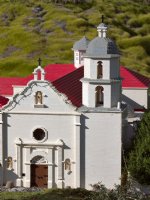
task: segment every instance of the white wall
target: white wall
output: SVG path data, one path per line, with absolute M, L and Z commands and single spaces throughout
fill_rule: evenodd
M 76 51 L 78 50 L 74 51 L 74 64 L 76 68 L 80 68 L 79 67 L 84 65 L 84 58 L 83 57 L 85 53 L 86 52 L 82 50 L 78 51 L 80 50 Z
M 82 85 L 82 104 L 88 106 L 89 104 L 89 83 L 85 82 L 83 82 Z M 91 97 L 92 99 L 92 95 L 91 93 Z
M 122 99 L 132 106 L 134 110 L 135 109 L 139 109 L 144 108 L 142 107 L 148 108 L 148 90 L 146 89 L 142 89 L 138 88 L 140 89 L 132 88 L 134 89 L 123 88 L 122 91 L 122 95 L 123 93 Z
M 19 86 L 13 85 L 13 95 L 14 95 L 21 92 L 25 87 L 26 86 Z
M 82 118 L 82 122 L 85 126 L 85 130 L 83 130 L 81 138 L 81 143 L 85 136 L 85 144 L 83 143 L 81 147 L 81 151 L 86 152 L 86 156 L 81 159 L 81 168 L 85 167 L 85 175 L 81 173 L 82 179 L 81 184 L 83 188 L 84 184 L 87 189 L 91 189 L 90 184 L 94 184 L 100 182 L 101 182 L 107 186 L 105 187 L 112 188 L 116 182 L 116 184 L 120 184 L 121 170 L 121 128 L 122 130 L 121 123 L 121 113 L 86 113 Z M 84 180 L 84 175 L 85 177 L 85 183 Z

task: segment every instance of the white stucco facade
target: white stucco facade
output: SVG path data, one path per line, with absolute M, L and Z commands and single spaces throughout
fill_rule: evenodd
M 17 186 L 31 187 L 31 179 L 32 175 L 31 166 L 38 156 L 42 158 L 42 159 L 33 164 L 48 165 L 48 188 L 56 187 L 60 188 L 69 187 L 75 188 L 80 187 L 91 189 L 90 183 L 91 185 L 101 180 L 107 187 L 113 187 L 114 183 L 120 183 L 121 169 L 121 121 L 122 111 L 118 110 L 114 112 L 104 112 L 89 113 L 77 111 L 75 107 L 67 103 L 67 98 L 56 90 L 51 84 L 46 81 L 31 81 L 25 89 L 18 95 L 14 96 L 13 100 L 2 110 L 1 117 L 0 142 L 2 142 L 0 158 L 2 166 L 0 168 L 1 182 L 0 184 L 5 184 L 11 180 Z M 43 104 L 40 106 L 35 104 L 35 95 L 37 91 L 41 91 L 43 95 Z M 41 128 L 45 133 L 44 139 L 38 141 L 34 136 L 34 131 Z M 65 160 L 70 158 L 71 168 L 69 171 L 65 169 Z M 12 158 L 11 168 L 8 164 L 8 158 Z M 111 166 L 115 171 L 112 173 L 108 166 Z M 115 123 L 117 127 L 113 127 Z

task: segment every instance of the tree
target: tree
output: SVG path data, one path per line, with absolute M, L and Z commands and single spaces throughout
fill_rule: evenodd
M 148 112 L 146 112 L 143 117 L 142 120 L 138 126 L 137 131 L 136 137 L 134 142 L 134 146 L 132 150 L 129 155 L 128 164 L 128 169 L 132 176 L 137 179 L 140 183 L 150 184 L 150 111 Z

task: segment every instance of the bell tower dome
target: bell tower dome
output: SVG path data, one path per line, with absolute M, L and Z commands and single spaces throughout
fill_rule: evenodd
M 98 36 L 92 40 L 89 44 L 84 57 L 84 76 L 82 80 L 82 95 L 83 95 L 82 99 L 82 103 L 84 106 L 91 107 L 116 108 L 120 105 L 121 91 L 120 67 L 120 57 L 119 52 L 116 46 L 115 42 L 107 37 L 107 26 L 103 23 L 102 23 L 97 27 L 98 35 Z

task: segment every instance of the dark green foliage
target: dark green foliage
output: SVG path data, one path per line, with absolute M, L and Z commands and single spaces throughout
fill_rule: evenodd
M 134 143 L 134 147 L 130 154 L 129 155 L 128 165 L 128 169 L 132 176 L 137 179 L 140 183 L 150 184 L 150 111 L 145 113 L 141 122 L 139 126 L 138 127 L 137 134 Z

